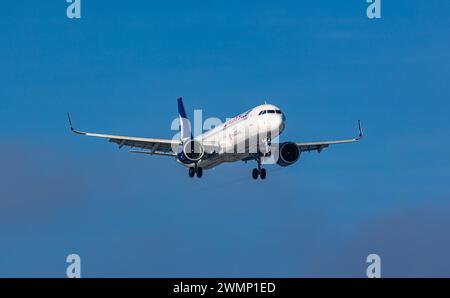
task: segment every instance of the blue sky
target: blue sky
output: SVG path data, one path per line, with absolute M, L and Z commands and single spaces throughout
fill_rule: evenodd
M 450 8 L 449 1 L 382 1 L 382 20 L 368 20 L 365 1 L 193 1 L 82 1 L 82 20 L 70 20 L 65 16 L 66 2 L 62 1 L 6 1 L 2 4 L 0 62 L 0 124 L 1 130 L 0 163 L 0 276 L 65 277 L 67 254 L 78 253 L 82 260 L 82 275 L 88 277 L 324 277 L 365 276 L 367 254 L 376 253 L 382 257 L 382 276 L 450 276 L 450 218 L 450 171 L 449 142 Z M 202 108 L 205 117 L 228 118 L 266 101 L 280 106 L 288 118 L 283 140 L 305 141 L 354 136 L 358 118 L 363 120 L 366 137 L 362 143 L 332 147 L 321 153 L 305 153 L 296 165 L 286 168 L 268 167 L 268 181 L 251 180 L 252 164 L 235 163 L 205 172 L 202 179 L 189 179 L 186 170 L 168 158 L 132 155 L 107 142 L 74 136 L 67 131 L 66 112 L 70 111 L 78 129 L 126 135 L 171 138 L 170 123 L 176 115 L 176 98 L 183 95 L 188 112 Z

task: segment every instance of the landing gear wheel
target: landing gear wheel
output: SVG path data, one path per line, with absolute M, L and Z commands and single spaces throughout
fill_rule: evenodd
M 197 170 L 197 177 L 200 178 L 202 177 L 202 173 L 203 171 L 201 167 L 198 167 Z
M 258 177 L 259 173 L 258 169 L 254 168 L 252 172 L 252 176 L 254 180 L 255 178 L 255 181 Z
M 190 178 L 194 177 L 195 173 L 195 168 L 194 167 L 190 167 L 189 170 L 189 177 L 192 177 Z
M 266 177 L 266 170 L 263 168 L 261 169 L 259 174 L 261 179 L 264 180 Z

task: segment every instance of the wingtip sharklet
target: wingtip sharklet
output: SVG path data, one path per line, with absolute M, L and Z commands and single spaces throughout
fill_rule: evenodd
M 85 135 L 86 133 L 79 131 L 75 129 L 74 129 L 70 115 L 70 114 L 68 111 L 67 113 L 69 125 L 70 130 L 74 133 L 77 134 Z
M 359 140 L 363 138 L 364 136 L 361 124 L 361 120 L 358 120 L 358 136 L 357 140 Z
M 71 119 L 70 114 L 71 113 L 67 112 L 68 121 L 70 130 L 73 131 L 74 131 L 74 130 Z

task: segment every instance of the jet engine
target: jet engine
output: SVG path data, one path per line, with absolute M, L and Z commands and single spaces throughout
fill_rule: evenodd
M 300 151 L 296 144 L 292 142 L 284 142 L 286 143 L 281 143 L 279 149 L 279 155 L 278 159 L 277 164 L 283 167 L 285 167 L 293 164 L 298 161 L 301 152 Z
M 201 142 L 198 141 L 194 139 L 191 139 L 184 142 L 181 152 L 178 153 L 178 159 L 182 162 L 186 164 L 190 164 L 198 161 L 203 157 L 204 153 L 204 148 Z

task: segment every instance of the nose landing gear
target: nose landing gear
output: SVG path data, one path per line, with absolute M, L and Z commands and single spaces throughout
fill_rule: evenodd
M 258 164 L 258 168 L 254 168 L 252 172 L 252 176 L 255 181 L 258 177 L 259 176 L 263 181 L 266 177 L 266 169 L 262 168 L 261 165 L 261 159 L 259 156 L 256 160 Z
M 252 172 L 252 176 L 254 180 L 255 179 L 256 181 L 257 177 L 258 179 L 259 173 L 258 169 L 254 168 Z
M 262 168 L 261 170 L 260 168 L 259 174 L 261 179 L 264 180 L 266 177 L 266 169 Z
M 263 168 L 262 168 L 259 170 L 255 168 L 254 168 L 252 172 L 252 176 L 254 180 L 258 179 L 258 175 L 263 181 L 266 177 L 266 170 Z

